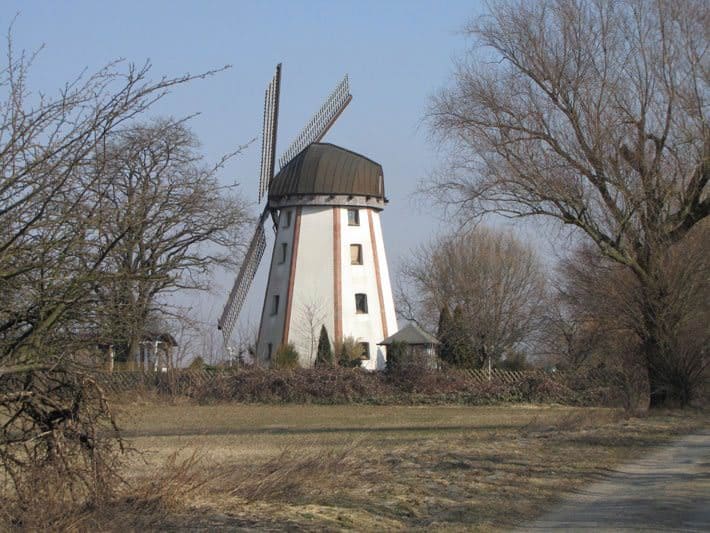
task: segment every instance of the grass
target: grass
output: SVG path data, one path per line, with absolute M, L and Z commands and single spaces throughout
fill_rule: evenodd
M 176 405 L 146 402 L 132 404 L 119 415 L 131 445 L 144 453 L 134 456 L 127 468 L 127 478 L 148 493 L 170 492 L 165 488 L 180 485 L 184 494 L 171 504 L 170 513 L 155 513 L 155 509 L 121 518 L 121 525 L 197 530 L 245 527 L 271 529 L 465 529 L 494 530 L 523 524 L 551 506 L 565 494 L 607 474 L 617 464 L 641 456 L 651 448 L 709 424 L 704 412 L 667 412 L 639 418 L 628 418 L 621 412 L 609 409 L 517 405 L 492 407 L 439 406 L 287 405 Z

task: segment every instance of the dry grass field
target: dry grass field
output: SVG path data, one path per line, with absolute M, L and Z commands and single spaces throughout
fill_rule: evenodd
M 441 529 L 499 530 L 522 524 L 543 512 L 565 494 L 608 473 L 615 465 L 639 456 L 658 445 L 708 424 L 708 416 L 701 412 L 669 412 L 628 419 L 621 411 L 606 409 L 514 405 L 490 407 L 441 406 L 291 405 L 173 405 L 154 402 L 134 402 L 119 414 L 128 442 L 136 451 L 125 470 L 134 495 L 113 511 L 113 522 L 103 527 L 207 530 L 240 528 L 324 530 Z

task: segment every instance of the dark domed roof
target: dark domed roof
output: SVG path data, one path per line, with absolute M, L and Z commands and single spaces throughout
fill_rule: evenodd
M 269 198 L 275 200 L 284 196 L 299 195 L 351 195 L 375 197 L 384 199 L 383 171 L 381 165 L 363 156 L 332 144 L 324 143 L 312 143 L 289 162 L 272 180 L 269 190 Z

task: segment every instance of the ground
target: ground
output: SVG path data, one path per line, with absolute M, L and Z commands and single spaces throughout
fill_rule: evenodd
M 143 515 L 116 519 L 133 521 L 135 527 L 165 527 L 174 529 L 265 528 L 317 529 L 352 528 L 363 530 L 400 529 L 464 529 L 495 530 L 524 525 L 554 506 L 564 496 L 579 487 L 603 479 L 617 466 L 647 454 L 657 446 L 710 425 L 704 412 L 669 412 L 638 418 L 610 409 L 514 405 L 494 407 L 422 406 L 210 405 L 171 405 L 153 402 L 135 402 L 120 414 L 129 443 L 138 451 L 126 468 L 127 479 L 135 486 L 143 485 L 148 494 L 163 495 L 172 502 L 169 513 L 160 514 L 150 507 Z
M 569 497 L 560 505 L 531 524 L 526 524 L 525 531 L 578 531 L 583 529 L 599 531 L 622 531 L 626 530 L 704 532 L 710 531 L 710 432 L 705 431 L 682 438 L 639 459 L 620 466 L 609 478 L 586 487 Z

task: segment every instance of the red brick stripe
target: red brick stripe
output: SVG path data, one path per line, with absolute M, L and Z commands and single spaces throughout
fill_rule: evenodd
M 341 251 L 341 235 L 340 212 L 340 208 L 337 206 L 333 208 L 333 247 L 334 269 L 334 342 L 338 342 L 342 341 L 343 334 L 342 319 L 342 306 Z
M 378 256 L 377 245 L 375 237 L 375 233 L 373 223 L 372 211 L 368 209 L 368 216 L 369 226 L 375 271 L 376 280 L 382 327 L 383 335 L 383 339 L 388 337 L 388 332 L 384 304 L 384 298 Z
M 294 231 L 292 243 L 292 248 L 287 295 L 285 319 L 282 339 L 282 343 L 284 344 L 288 343 L 290 323 L 292 308 L 293 289 L 295 280 L 297 258 L 300 230 L 301 215 L 302 207 L 298 206 L 296 210 L 294 225 Z

